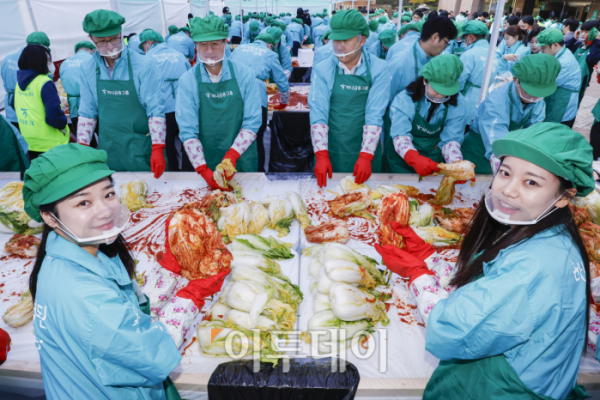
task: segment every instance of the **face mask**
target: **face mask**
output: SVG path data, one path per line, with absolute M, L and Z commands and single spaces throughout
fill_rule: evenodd
M 430 96 L 428 93 L 428 85 L 425 81 L 424 83 L 425 89 L 425 94 L 428 100 L 433 103 L 440 104 L 445 102 L 449 100 L 450 98 L 451 97 L 446 97 Z
M 53 63 L 49 63 L 51 64 L 48 64 L 49 75 L 53 75 L 55 71 L 55 65 Z
M 520 98 L 525 101 L 531 103 L 535 103 L 543 100 L 543 97 L 535 97 L 528 94 L 524 91 L 520 85 L 516 85 L 517 87 L 517 92 Z
M 220 58 L 215 60 L 216 59 L 207 58 L 203 57 L 202 52 L 198 51 L 198 57 L 199 61 L 208 66 L 212 67 L 216 65 L 218 63 L 224 60 L 225 56 L 225 49 L 223 49 L 223 53 L 221 54 Z
M 355 48 L 351 52 L 342 54 L 336 52 L 335 44 L 334 46 L 333 53 L 336 57 L 341 58 L 343 59 L 359 50 L 360 50 L 360 44 L 362 37 L 360 37 L 358 42 Z
M 114 48 L 111 50 L 107 51 L 100 48 L 97 49 L 100 55 L 104 57 L 115 59 L 116 59 L 123 50 L 123 44 L 121 41 L 118 48 Z
M 553 206 L 563 197 L 566 192 L 562 194 L 547 207 L 539 216 L 535 217 L 532 216 L 531 212 L 524 207 L 521 207 L 508 203 L 509 200 L 504 196 L 494 194 L 491 188 L 486 190 L 485 197 L 485 205 L 488 212 L 496 221 L 506 225 L 533 225 L 537 223 L 542 219 L 559 209 Z
M 121 232 L 126 228 L 131 214 L 126 205 L 119 204 L 118 208 L 114 210 L 111 218 L 107 218 L 107 224 L 112 225 L 103 230 L 101 227 L 91 227 L 87 217 L 82 217 L 79 226 L 70 228 L 52 213 L 49 214 L 58 222 L 58 229 L 76 243 L 84 245 L 107 244 L 113 243 Z

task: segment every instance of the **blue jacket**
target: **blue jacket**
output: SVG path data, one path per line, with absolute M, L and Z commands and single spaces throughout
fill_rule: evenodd
M 576 117 L 578 108 L 579 90 L 581 86 L 581 71 L 578 63 L 573 54 L 567 49 L 564 46 L 555 56 L 561 64 L 561 69 L 556 79 L 557 86 L 570 90 L 575 91 L 571 96 L 570 100 L 564 115 L 561 121 L 570 121 Z
M 485 158 L 489 159 L 493 153 L 491 146 L 492 142 L 505 137 L 509 132 L 510 120 L 520 124 L 523 123 L 523 128 L 525 128 L 544 121 L 546 108 L 544 100 L 534 103 L 527 104 L 524 108 L 513 81 L 509 82 L 493 90 L 478 107 L 474 118 L 471 124 L 471 129 L 482 136 L 482 140 L 486 150 Z
M 162 322 L 152 322 L 150 317 L 139 309 L 139 297 L 136 293 L 137 282 L 129 277 L 119 257 L 110 258 L 98 250 L 98 259 L 79 246 L 51 232 L 46 243 L 46 254 L 39 274 L 34 309 L 34 324 L 35 344 L 40 356 L 41 368 L 46 398 L 50 400 L 75 399 L 165 399 L 162 383 L 179 363 L 181 359 L 178 349 Z
M 284 16 L 286 17 L 282 17 L 281 20 L 287 25 L 289 25 L 292 21 L 292 17 L 290 16 Z
M 407 46 L 395 55 L 393 60 L 388 63 L 390 76 L 391 76 L 390 95 L 390 99 L 393 99 L 420 75 L 421 68 L 433 57 L 428 57 L 420 45 L 418 41 L 415 40 L 412 45 Z M 415 59 L 413 52 L 414 45 L 416 48 L 417 59 Z M 417 70 L 415 73 L 415 64 Z M 401 62 L 396 61 L 401 59 Z
M 76 54 L 63 62 L 60 67 L 60 78 L 65 92 L 70 96 L 80 96 L 80 81 L 81 77 L 80 72 L 83 62 L 92 58 L 92 56 L 88 51 L 80 49 Z M 71 119 L 79 116 L 78 110 L 80 101 L 79 97 L 69 98 L 69 112 Z
M 323 35 L 329 28 L 328 26 L 321 23 L 321 24 L 317 26 L 312 28 L 312 37 L 314 45 L 315 50 L 323 46 L 323 44 L 321 38 Z
M 316 70 L 317 65 L 322 61 L 329 57 L 333 56 L 333 50 L 332 41 L 329 41 L 327 45 L 322 46 L 318 49 L 316 49 L 314 54 L 313 65 L 311 73 L 311 82 L 314 82 L 314 74 Z
M 365 43 L 364 48 L 368 49 L 374 43 L 378 41 L 378 34 L 379 33 L 370 31 L 369 33 L 369 37 L 366 39 Z
M 375 55 L 379 58 L 383 60 L 386 60 L 387 52 L 388 54 L 389 49 L 384 49 L 382 44 L 379 40 L 374 43 L 372 43 L 368 49 L 369 52 Z
M 415 41 L 420 40 L 420 33 L 416 31 L 409 31 L 404 35 L 405 36 L 389 48 L 388 53 L 386 57 L 386 61 L 390 62 L 394 57 L 406 48 L 413 45 Z
M 12 94 L 17 83 L 18 60 L 25 46 L 16 52 L 6 56 L 0 66 L 0 73 L 3 83 L 4 89 L 6 93 L 4 102 L 6 119 L 10 122 L 18 122 L 18 120 L 13 107 L 12 106 L 14 94 Z
M 418 104 L 414 102 L 405 89 L 394 99 L 391 105 L 390 110 L 391 126 L 390 135 L 393 139 L 398 136 L 409 136 L 412 140 L 412 125 L 416 112 L 416 108 Z M 437 144 L 440 149 L 449 142 L 455 141 L 462 145 L 465 128 L 467 121 L 467 116 L 464 111 L 466 106 L 464 97 L 459 93 L 457 97 L 457 106 L 453 106 L 449 107 L 443 129 L 440 135 L 440 142 Z M 421 105 L 420 114 L 426 120 L 432 103 L 425 96 L 419 101 Z M 446 105 L 440 104 L 434 112 L 432 117 L 429 122 L 436 123 L 442 119 Z
M 139 47 L 140 43 L 140 39 L 139 35 L 135 35 L 128 39 L 128 45 L 129 49 L 134 51 L 139 54 L 144 55 L 145 55 L 144 51 Z
M 461 92 L 463 91 L 467 82 L 477 86 L 482 86 L 483 76 L 489 48 L 489 43 L 484 39 L 480 39 L 469 46 L 465 52 L 459 57 L 463 65 L 463 71 L 460 76 L 459 80 L 461 87 Z M 464 93 L 466 105 L 467 121 L 467 125 L 474 118 L 479 99 L 481 89 L 475 87 L 471 87 L 468 92 Z
M 179 136 L 182 142 L 184 142 L 190 139 L 198 138 L 199 130 L 199 118 L 205 117 L 209 118 L 212 116 L 199 116 L 199 102 L 198 85 L 196 79 L 196 70 L 200 67 L 202 82 L 210 83 L 211 81 L 205 68 L 203 63 L 199 63 L 183 74 L 179 80 L 179 88 L 176 101 L 176 118 L 180 131 Z M 241 128 L 257 133 L 262 123 L 262 114 L 259 91 L 254 71 L 247 67 L 232 60 L 239 89 L 244 101 L 243 121 Z M 224 60 L 223 64 L 222 73 L 220 81 L 226 81 L 231 79 L 231 74 L 229 68 L 229 63 Z M 204 148 L 205 152 L 211 150 Z
M 579 249 L 562 227 L 554 227 L 501 251 L 495 260 L 484 264 L 484 277 L 458 289 L 447 298 L 439 301 L 430 313 L 426 335 L 426 350 L 441 360 L 459 359 L 470 360 L 503 354 L 511 366 L 526 386 L 537 394 L 563 400 L 575 386 L 587 329 L 586 320 L 587 307 L 585 271 Z
M 305 34 L 304 30 L 303 25 L 299 24 L 295 22 L 291 22 L 286 29 L 286 32 L 289 32 L 292 42 L 289 43 L 291 46 L 293 41 L 295 41 L 301 43 L 303 42 L 304 34 Z
M 177 93 L 179 84 L 177 80 L 172 83 L 166 79 L 179 79 L 181 75 L 191 68 L 189 61 L 179 52 L 171 48 L 165 43 L 156 44 L 146 53 L 146 57 L 152 61 L 160 72 L 163 80 L 162 87 L 162 93 L 164 101 L 164 113 L 170 113 L 175 111 L 175 97 L 173 94 L 173 89 Z
M 61 107 L 61 103 L 55 84 L 50 80 L 43 85 L 41 91 L 41 97 L 45 110 L 45 121 L 48 125 L 60 130 L 64 129 L 68 122 L 65 114 Z M 39 74 L 35 71 L 28 69 L 26 70 L 18 70 L 17 73 L 18 85 L 21 90 L 25 90 L 29 85 Z M 11 106 L 14 110 L 14 96 L 11 102 Z
M 292 65 L 290 52 L 285 45 L 281 43 L 275 45 L 274 50 L 278 56 L 281 65 L 284 71 L 289 71 L 290 75 L 292 73 L 293 69 Z M 282 37 L 283 39 L 283 34 Z
M 229 30 L 229 38 L 230 40 L 232 36 L 236 36 L 241 37 L 241 33 L 242 25 L 241 21 L 233 21 Z
M 365 125 L 369 125 L 383 127 L 383 117 L 389 101 L 389 86 L 390 82 L 387 63 L 371 53 L 363 51 L 360 65 L 354 73 L 358 76 L 365 76 L 367 72 L 365 61 L 365 56 L 369 63 L 372 82 L 367 99 L 365 121 Z M 336 71 L 343 73 L 343 69 L 339 67 L 339 60 L 334 56 L 330 56 L 318 64 L 313 70 L 314 76 L 309 95 L 310 121 L 311 125 L 318 124 L 322 124 L 329 125 L 328 121 L 330 106 L 330 102 Z
M 195 46 L 193 40 L 184 32 L 180 32 L 176 34 L 169 37 L 167 44 L 173 49 L 178 51 L 191 61 L 195 58 Z
M 516 62 L 521 59 L 527 55 L 531 54 L 531 49 L 520 42 L 516 42 L 512 47 L 506 47 L 503 55 L 499 55 L 497 51 L 494 65 L 495 71 L 497 75 L 507 72 L 511 72 Z M 519 57 L 517 61 L 510 61 L 504 60 L 503 56 L 510 54 L 515 54 Z
M 129 80 L 128 61 L 130 56 L 134 83 L 140 103 L 145 108 L 148 117 L 164 117 L 164 99 L 162 93 L 162 77 L 160 72 L 149 59 L 136 53 L 128 52 L 124 50 L 115 64 L 112 80 Z M 81 93 L 79 115 L 88 118 L 98 119 L 98 106 L 96 78 L 96 66 L 100 68 L 100 78 L 108 81 L 109 75 L 103 58 L 96 51 L 90 59 L 83 62 L 81 68 L 81 82 L 80 87 Z M 111 116 L 103 116 L 108 119 Z
M 232 54 L 231 60 L 243 65 L 250 67 L 254 72 L 257 80 L 257 86 L 260 94 L 262 107 L 268 107 L 268 101 L 265 81 L 272 75 L 275 83 L 276 83 L 280 92 L 283 93 L 289 91 L 289 83 L 287 77 L 284 72 L 282 65 L 279 61 L 279 56 L 268 48 L 265 42 L 258 40 L 251 44 L 240 45 Z

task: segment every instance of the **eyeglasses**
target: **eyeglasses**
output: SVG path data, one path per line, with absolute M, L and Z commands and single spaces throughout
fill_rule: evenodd
M 445 43 L 445 48 L 446 48 L 450 45 L 450 41 L 443 38 L 442 39 Z
M 103 47 L 108 45 L 109 44 L 117 44 L 122 41 L 121 35 L 119 35 L 119 36 L 110 40 L 103 40 L 96 42 L 94 42 L 97 47 Z

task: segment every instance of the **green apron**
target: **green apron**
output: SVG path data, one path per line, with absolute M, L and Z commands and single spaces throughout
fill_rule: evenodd
M 100 68 L 96 66 L 96 76 L 99 122 L 98 149 L 105 150 L 108 156 L 107 163 L 110 169 L 117 171 L 150 171 L 151 141 L 148 124 L 148 117 L 145 109 L 140 103 L 133 79 L 134 74 L 131 65 L 131 56 L 126 48 L 128 66 L 129 80 L 125 81 L 115 80 L 100 80 Z
M 598 101 L 592 110 L 592 114 L 597 122 L 600 122 L 600 101 Z
M 67 92 L 67 98 L 69 106 L 69 116 L 72 118 L 77 118 L 78 116 L 78 112 L 80 99 L 80 95 L 69 95 Z
M 244 101 L 240 91 L 232 62 L 227 60 L 231 76 L 230 80 L 213 83 L 202 81 L 201 70 L 204 66 L 200 63 L 196 69 L 196 78 L 198 86 L 199 102 L 199 139 L 202 144 L 207 165 L 212 171 L 221 162 L 226 153 L 232 145 L 242 126 L 244 110 Z M 255 140 L 235 164 L 238 172 L 258 172 L 258 154 Z
M 175 89 L 174 82 L 178 82 L 179 78 L 168 78 L 163 80 L 166 82 L 169 82 L 172 92 L 173 99 L 174 98 L 176 98 L 176 94 Z
M 562 120 L 567 109 L 572 93 L 579 93 L 579 90 L 570 90 L 562 87 L 558 87 L 555 93 L 550 96 L 544 98 L 546 105 L 546 117 L 544 122 L 551 122 L 560 123 Z M 557 59 L 567 50 L 565 46 L 556 56 Z
M 469 81 L 468 80 L 465 84 L 465 86 L 461 92 L 462 96 L 466 96 L 469 91 L 472 87 L 474 87 L 478 89 L 482 89 L 480 85 L 476 85 L 472 83 Z
M 363 127 L 365 123 L 366 105 L 372 82 L 369 63 L 364 50 L 361 57 L 367 67 L 367 76 L 347 75 L 340 73 L 337 66 L 330 101 L 330 108 L 328 120 L 329 129 L 328 140 L 328 150 L 332 167 L 334 172 L 352 173 L 360 152 L 363 138 Z M 381 145 L 378 145 L 372 163 L 372 173 L 381 173 L 381 160 L 382 156 Z
M 170 377 L 166 377 L 168 378 L 163 382 L 163 386 L 165 390 L 166 398 L 168 400 L 182 400 L 175 386 Z M 151 315 L 150 303 L 148 297 L 144 294 L 146 301 L 139 304 L 140 309 L 143 313 L 147 315 Z
M 0 143 L 2 143 L 2 155 L 0 158 L 0 171 L 8 171 L 24 173 L 26 169 L 30 167 L 30 163 L 22 149 L 10 123 L 5 118 L 0 118 Z
M 452 54 L 456 55 L 460 57 L 466 50 L 466 47 L 460 46 L 458 47 L 454 47 L 452 50 Z
M 475 170 L 476 174 L 493 174 L 491 167 L 490 162 L 485 156 L 486 150 L 482 140 L 481 134 L 478 133 L 470 129 L 466 135 L 461 146 L 461 150 L 464 159 L 474 163 L 476 167 Z M 529 114 L 522 120 L 522 123 L 517 123 L 512 120 L 512 103 L 511 106 L 510 121 L 509 128 L 509 132 L 521 129 L 528 122 L 531 117 L 533 110 L 530 110 Z
M 582 82 L 581 87 L 579 93 L 578 106 L 580 105 L 583 98 L 586 90 L 588 86 L 590 78 L 591 78 L 589 68 L 586 59 L 589 52 L 589 48 L 585 49 L 579 47 L 576 51 L 574 55 L 579 65 L 582 75 Z
M 420 100 L 417 105 L 412 125 L 411 133 L 413 137 L 412 143 L 420 155 L 427 157 L 438 163 L 444 162 L 441 150 L 437 145 L 440 141 L 440 135 L 443 130 L 448 111 L 448 106 L 445 106 L 441 120 L 436 123 L 430 123 L 420 115 L 420 111 L 423 100 Z M 396 152 L 391 135 L 387 135 L 385 139 L 385 155 L 383 164 L 385 172 L 398 173 L 416 173 L 414 169 Z

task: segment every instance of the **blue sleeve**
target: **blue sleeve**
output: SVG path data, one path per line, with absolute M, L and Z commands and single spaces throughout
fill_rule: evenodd
M 243 39 L 241 40 L 241 44 L 245 44 L 250 43 L 249 38 L 249 29 L 245 27 L 244 28 L 243 35 Z
M 269 55 L 271 72 L 273 75 L 274 82 L 276 83 L 280 92 L 286 92 L 290 90 L 288 80 L 279 61 L 277 54 L 270 51 Z
M 61 102 L 56 88 L 53 82 L 50 80 L 44 84 L 41 90 L 41 96 L 45 109 L 46 116 L 45 117 L 45 122 L 49 125 L 57 129 L 61 130 L 65 128 L 67 124 L 67 119 L 64 112 L 61 107 Z
M 378 41 L 376 41 L 370 45 L 367 50 L 371 53 L 378 57 L 379 56 L 380 42 Z
M 535 317 L 531 311 L 526 282 L 519 269 L 525 267 L 530 268 L 538 263 L 536 257 L 513 251 L 506 262 L 496 262 L 483 278 L 459 288 L 447 298 L 439 301 L 432 310 L 428 320 L 426 336 L 426 350 L 442 361 L 454 359 L 472 360 L 501 354 L 528 340 L 533 332 Z M 501 263 L 506 265 L 496 265 Z
M 310 125 L 319 124 L 328 125 L 328 120 L 333 81 L 329 69 L 330 65 L 329 60 L 323 60 L 314 70 L 314 81 L 311 85 L 308 101 L 309 105 Z
M 501 90 L 498 88 L 490 93 L 486 99 L 479 106 L 477 112 L 477 117 L 479 133 L 481 134 L 483 143 L 486 150 L 485 157 L 489 160 L 493 153 L 491 145 L 494 140 L 504 138 L 509 132 L 511 102 L 509 96 L 506 96 L 507 90 Z
M 402 91 L 416 78 L 414 75 L 414 62 L 416 62 L 413 57 L 409 57 L 404 63 L 400 62 L 392 62 L 388 65 L 391 78 L 390 87 L 390 98 L 394 98 Z M 404 53 L 398 53 L 398 57 L 402 57 Z
M 199 130 L 199 101 L 197 85 L 195 74 L 195 68 L 199 68 L 200 64 L 184 73 L 179 79 L 179 85 L 176 100 L 176 120 L 179 127 L 179 136 L 182 143 L 188 140 L 198 138 Z M 260 103 L 260 99 L 257 101 Z
M 471 56 L 465 52 L 460 57 L 460 59 L 463 64 L 463 71 L 459 77 L 460 89 L 462 92 L 474 68 L 475 64 Z
M 374 56 L 368 58 L 371 65 L 372 84 L 367 99 L 365 119 L 365 124 L 373 126 L 383 127 L 383 119 L 385 112 L 390 100 L 390 81 L 387 62 L 383 61 Z
M 289 51 L 285 45 L 280 44 L 279 53 L 281 56 L 281 64 L 283 69 L 288 71 L 291 73 L 293 70 L 290 52 Z
M 188 37 L 187 43 L 189 54 L 189 55 L 188 59 L 192 62 L 195 56 L 195 45 L 192 39 Z M 187 38 L 187 35 L 186 36 Z
M 165 100 L 162 94 L 162 87 L 163 81 L 162 76 L 155 64 L 143 58 L 144 63 L 140 66 L 139 58 L 133 55 L 132 60 L 132 68 L 135 70 L 141 71 L 137 74 L 140 103 L 145 108 L 148 118 L 155 117 L 164 117 L 165 115 L 164 110 Z
M 406 91 L 401 91 L 394 99 L 390 107 L 390 114 L 391 124 L 390 135 L 393 139 L 398 136 L 407 136 L 412 139 L 413 137 L 411 133 L 412 129 L 412 123 L 414 119 L 416 111 L 416 106 Z
M 465 128 L 467 123 L 468 113 L 465 112 L 467 105 L 465 100 L 462 94 L 458 93 L 457 100 L 457 107 L 449 107 L 449 108 L 443 129 L 440 135 L 440 140 L 438 147 L 442 147 L 451 141 L 455 141 L 462 145 L 465 134 Z
M 545 101 L 540 101 L 535 104 L 535 107 L 533 111 L 529 121 L 524 125 L 524 128 L 531 126 L 538 123 L 544 122 L 546 115 L 546 105 Z
M 88 346 L 89 356 L 103 385 L 111 386 L 147 387 L 163 382 L 179 363 L 181 359 L 179 352 L 165 326 L 160 322 L 151 323 L 151 317 L 143 313 L 140 309 L 129 302 L 124 302 L 115 295 L 109 298 L 99 305 L 96 314 L 92 318 L 91 332 Z
M 80 77 L 80 95 L 79 116 L 87 118 L 98 119 L 98 103 L 96 91 L 96 76 L 95 69 L 96 63 L 93 57 L 83 63 L 79 71 Z
M 234 66 L 236 69 L 236 75 L 238 80 L 238 84 L 244 101 L 244 114 L 241 129 L 246 129 L 251 131 L 256 134 L 262 124 L 262 111 L 261 98 L 256 78 L 254 76 L 254 72 L 249 67 L 239 66 Z

